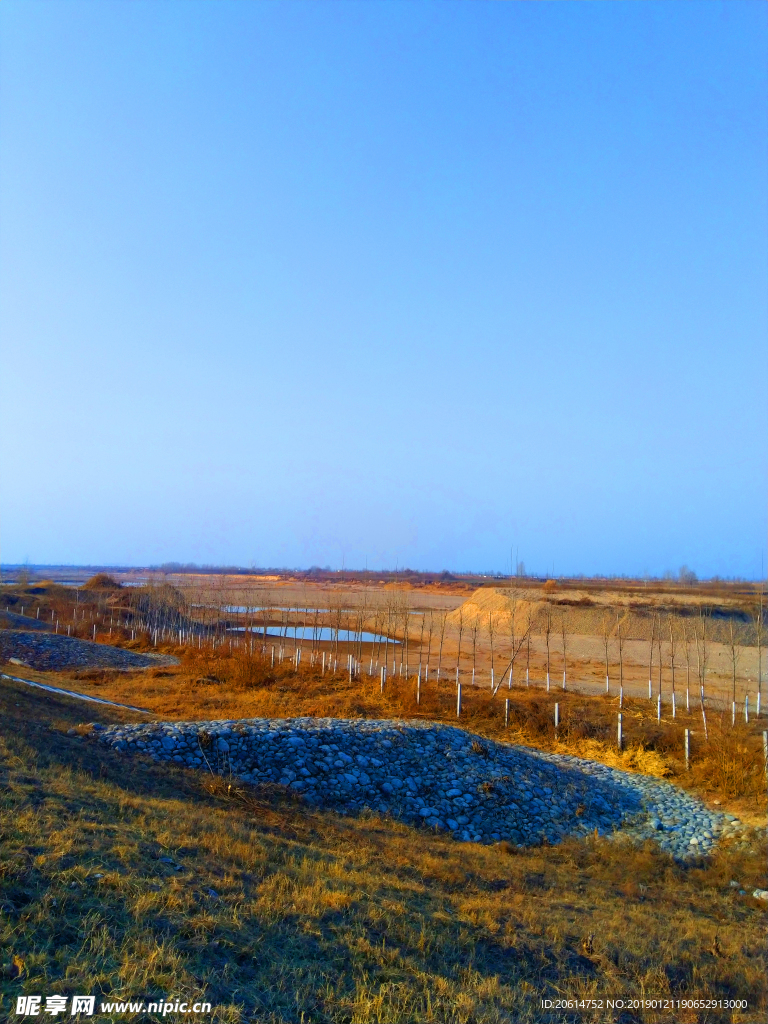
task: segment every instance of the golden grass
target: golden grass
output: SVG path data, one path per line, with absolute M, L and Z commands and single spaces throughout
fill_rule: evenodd
M 567 751 L 583 758 L 598 761 L 620 770 L 653 776 L 659 778 L 665 778 L 673 774 L 669 759 L 655 749 L 647 749 L 641 745 L 634 746 L 621 750 L 607 746 L 605 742 L 592 739 L 581 739 L 567 746 Z
M 188 603 L 210 605 L 203 617 L 211 625 L 209 613 L 224 626 L 217 609 L 228 604 L 272 603 L 274 595 L 242 577 L 234 590 L 222 578 L 183 576 L 144 588 L 79 588 L 76 601 L 72 587 L 43 583 L 2 587 L 3 602 L 18 612 L 23 607 L 30 617 L 40 612 L 42 621 L 59 620 L 60 631 L 91 640 L 95 625 L 101 638 L 125 644 L 130 636 L 134 607 L 139 598 L 173 616 L 177 610 L 189 615 Z M 625 601 L 637 588 L 619 588 L 625 597 L 605 582 L 595 588 L 594 581 L 583 591 L 559 580 L 554 596 L 566 603 L 554 612 L 552 660 L 558 674 L 562 667 L 559 635 L 561 613 L 568 612 L 568 673 L 587 689 L 601 690 L 605 674 L 602 639 L 603 621 L 608 608 L 636 609 L 634 600 Z M 506 589 L 486 586 L 471 592 L 463 606 L 465 668 L 469 657 L 469 631 L 479 613 L 476 667 L 483 679 L 490 675 L 490 650 L 486 628 L 488 612 L 495 613 L 497 669 L 507 649 L 509 608 Z M 642 588 L 644 612 L 633 618 L 637 630 L 628 630 L 629 620 L 625 621 L 624 678 L 626 695 L 642 695 L 647 683 L 648 640 L 651 620 L 647 611 L 674 596 L 671 607 L 694 598 L 678 587 L 667 587 L 657 582 L 652 588 Z M 713 619 L 709 628 L 707 693 L 710 703 L 724 701 L 729 710 L 731 698 L 731 665 L 724 620 Z M 516 615 L 519 635 L 525 628 L 528 608 L 536 613 L 530 656 L 531 678 L 541 679 L 545 670 L 545 645 L 541 634 L 542 587 L 530 580 L 520 589 Z M 340 601 L 353 607 L 359 600 L 358 586 L 350 579 L 340 588 L 311 584 L 308 592 L 284 579 L 278 588 L 282 605 L 314 600 L 322 606 Z M 755 600 L 754 587 L 713 588 L 707 585 L 696 588 L 697 600 L 748 613 Z M 742 623 L 739 629 L 742 644 L 751 636 L 752 645 L 742 648 L 737 698 L 740 708 L 748 690 L 754 707 L 754 688 L 748 683 L 758 669 L 752 627 Z M 443 666 L 456 663 L 458 607 L 448 614 Z M 668 691 L 671 650 L 668 640 L 662 642 L 664 689 Z M 678 636 L 676 658 L 678 685 L 686 672 L 682 638 Z M 410 617 L 411 650 L 415 653 L 419 634 L 419 617 Z M 421 593 L 416 602 L 424 606 L 424 589 L 397 582 L 394 589 Z M 612 676 L 617 672 L 615 640 L 611 641 Z M 426 602 L 445 607 L 445 596 Z M 272 617 L 272 626 L 282 621 L 281 613 Z M 381 601 L 388 587 L 378 588 Z M 232 615 L 242 625 L 247 617 Z M 456 594 L 448 600 L 453 608 Z M 658 650 L 654 662 L 658 667 Z
M 457 723 L 453 681 L 422 685 L 421 703 L 417 705 L 415 679 L 391 678 L 382 696 L 378 680 L 364 677 L 350 681 L 345 674 L 332 675 L 303 665 L 298 673 L 288 661 L 271 669 L 267 661 L 247 652 L 167 647 L 162 650 L 180 657 L 181 665 L 128 674 L 111 671 L 72 672 L 59 684 L 119 702 L 147 708 L 162 718 L 196 720 L 257 717 L 422 718 L 454 724 L 491 738 L 581 756 L 627 770 L 669 779 L 711 801 L 718 801 L 756 826 L 766 824 L 766 790 L 760 724 L 730 726 L 730 715 L 709 713 L 709 742 L 704 740 L 700 716 L 693 704 L 690 715 L 681 708 L 673 722 L 668 712 L 657 723 L 654 704 L 643 699 L 626 699 L 623 706 L 624 751 L 616 750 L 617 699 L 554 689 L 549 695 L 539 688 L 501 688 L 493 699 L 488 689 L 464 687 L 461 720 Z M 684 769 L 684 728 L 693 729 L 691 770 Z M 510 700 L 510 725 L 504 726 L 504 699 Z M 560 705 L 560 729 L 554 729 L 554 702 Z M 125 645 L 143 650 L 147 644 L 139 639 Z M 35 678 L 48 678 L 56 684 L 57 674 L 36 674 Z
M 172 766 L 127 759 L 66 731 L 82 719 L 85 707 L 2 680 L 0 687 L 2 777 L 0 871 L 3 1011 L 19 993 L 94 993 L 98 1001 L 171 995 L 211 1001 L 216 1022 L 297 1022 L 456 1022 L 563 1021 L 564 1014 L 541 1010 L 541 998 L 744 998 L 750 1009 L 729 1015 L 731 1021 L 763 1020 L 766 1012 L 763 915 L 759 902 L 737 895 L 728 885 L 732 877 L 754 887 L 766 884 L 761 855 L 723 850 L 707 866 L 683 869 L 651 848 L 638 850 L 597 839 L 528 851 L 463 844 L 372 815 L 352 819 L 306 807 L 278 790 L 258 790 Z M 710 1021 L 706 1010 L 661 1016 L 640 1011 L 621 1020 Z M 86 715 L 106 721 L 132 720 L 137 716 L 93 706 Z M 588 1012 L 574 1019 L 601 1021 L 615 1018 Z M 168 676 L 144 681 L 148 691 Z

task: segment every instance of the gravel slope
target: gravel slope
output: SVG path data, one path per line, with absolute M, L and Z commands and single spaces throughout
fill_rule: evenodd
M 248 782 L 280 784 L 299 792 L 307 801 L 352 813 L 368 808 L 451 833 L 458 840 L 490 843 L 505 840 L 521 845 L 555 843 L 570 835 L 623 833 L 638 842 L 651 838 L 679 861 L 709 853 L 721 836 L 736 836 L 745 828 L 732 816 L 710 811 L 699 801 L 672 784 L 569 756 L 549 754 L 525 747 L 499 744 L 455 728 L 418 722 L 318 719 L 252 720 L 199 723 L 157 723 L 93 728 L 93 735 L 116 750 L 235 775 Z
M 39 671 L 73 668 L 109 668 L 131 670 L 178 663 L 176 658 L 165 655 L 139 653 L 110 645 L 96 643 L 49 632 L 32 632 L 17 630 L 0 630 L 0 661 L 8 662 L 12 659 Z
M 46 631 L 54 629 L 54 625 L 48 622 L 5 610 L 0 610 L 0 629 L 18 629 L 38 631 Z

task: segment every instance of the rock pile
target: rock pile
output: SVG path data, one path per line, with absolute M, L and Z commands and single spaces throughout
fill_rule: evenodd
M 306 718 L 287 720 L 251 720 L 192 723 L 177 722 L 93 727 L 95 737 L 116 750 L 236 776 L 253 784 L 273 783 L 289 787 L 309 802 L 354 814 L 365 807 L 410 822 L 449 832 L 458 840 L 490 843 L 505 840 L 522 846 L 557 842 L 568 836 L 622 831 L 638 842 L 650 837 L 677 859 L 684 860 L 710 851 L 719 837 L 743 829 L 734 817 L 710 811 L 702 803 L 671 784 L 650 777 L 626 773 L 595 762 L 492 742 L 456 728 L 421 722 L 322 719 Z
M 15 613 L 8 610 L 0 609 L 0 629 L 9 629 L 41 631 L 53 630 L 53 625 L 47 622 L 36 619 L 29 616 Z
M 107 644 L 101 644 L 49 632 L 36 633 L 19 630 L 0 630 L 0 661 L 11 661 L 41 671 L 71 668 L 109 668 L 130 670 L 179 663 L 173 656 L 140 653 Z

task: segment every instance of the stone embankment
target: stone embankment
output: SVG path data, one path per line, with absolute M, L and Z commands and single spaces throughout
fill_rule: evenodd
M 173 656 L 136 652 L 106 644 L 102 644 L 48 632 L 31 632 L 19 630 L 0 630 L 0 662 L 10 662 L 42 671 L 78 668 L 104 668 L 131 670 L 179 663 Z
M 13 629 L 39 631 L 54 631 L 54 625 L 48 622 L 12 612 L 8 609 L 4 610 L 0 609 L 0 629 Z
M 679 861 L 709 852 L 722 836 L 739 837 L 745 828 L 732 816 L 714 812 L 677 787 L 654 778 L 622 772 L 599 763 L 492 742 L 456 728 L 420 722 L 321 719 L 308 718 L 287 720 L 252 720 L 186 723 L 182 722 L 92 727 L 94 736 L 117 751 L 235 776 L 252 784 L 283 784 L 312 804 L 332 807 L 344 813 L 356 813 L 365 808 L 450 833 L 458 840 L 490 843 L 505 840 L 518 845 L 557 843 L 566 837 L 623 832 L 637 842 L 651 838 Z

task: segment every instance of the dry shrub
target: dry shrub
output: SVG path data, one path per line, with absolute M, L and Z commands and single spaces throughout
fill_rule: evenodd
M 648 749 L 641 745 L 631 747 L 621 751 L 595 739 L 583 739 L 568 745 L 568 751 L 586 759 L 597 761 L 622 770 L 663 778 L 672 774 L 673 770 L 668 758 L 656 750 Z
M 269 662 L 261 657 L 258 652 L 252 654 L 247 650 L 237 650 L 231 653 L 219 651 L 193 650 L 183 650 L 182 658 L 185 670 L 196 669 L 201 673 L 195 677 L 195 685 L 225 685 L 229 691 L 240 692 L 274 685 L 281 671 L 277 666 L 275 671 L 270 668 Z
M 604 741 L 608 738 L 611 731 L 611 725 L 600 717 L 596 716 L 594 708 L 585 704 L 569 705 L 567 718 L 564 723 L 565 733 L 569 741 L 577 742 L 584 740 L 600 740 Z
M 190 681 L 194 687 L 216 686 L 220 686 L 223 681 L 214 675 L 207 675 L 205 676 L 199 676 Z
M 537 740 L 554 733 L 553 712 L 551 705 L 545 703 L 543 699 L 526 697 L 522 699 L 517 695 L 510 699 L 510 722 L 526 736 Z
M 115 679 L 119 672 L 119 669 L 108 669 L 95 668 L 75 670 L 71 674 L 72 678 L 88 682 L 92 685 L 102 685 Z
M 754 798 L 763 807 L 765 803 L 765 768 L 763 752 L 755 737 L 741 730 L 713 729 L 708 743 L 699 743 L 692 759 L 691 775 L 696 783 L 727 798 Z

